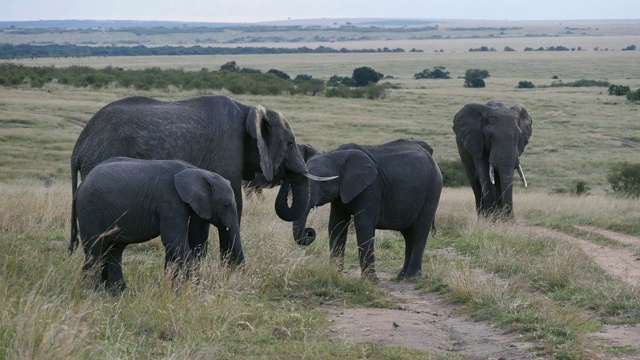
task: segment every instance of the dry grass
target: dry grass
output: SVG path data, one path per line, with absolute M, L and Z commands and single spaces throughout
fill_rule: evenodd
M 250 104 L 258 103 L 282 111 L 292 124 L 299 141 L 327 150 L 348 142 L 373 144 L 401 137 L 423 138 L 434 147 L 436 160 L 458 159 L 451 127 L 453 116 L 465 103 L 495 100 L 508 104 L 523 103 L 534 117 L 534 134 L 522 160 L 530 187 L 515 186 L 515 223 L 490 223 L 476 218 L 471 189 L 444 189 L 436 221 L 437 235 L 429 240 L 425 266 L 428 275 L 416 284 L 440 291 L 454 301 L 462 302 L 473 315 L 531 336 L 545 354 L 559 353 L 588 358 L 594 344 L 584 343 L 584 334 L 607 322 L 639 322 L 638 291 L 604 275 L 580 250 L 570 243 L 522 233 L 519 227 L 534 224 L 560 228 L 586 224 L 640 235 L 640 205 L 638 201 L 611 197 L 605 175 L 611 162 L 625 160 L 637 162 L 637 148 L 630 148 L 615 138 L 640 139 L 637 117 L 638 106 L 607 94 L 605 88 L 543 88 L 516 90 L 517 81 L 528 80 L 537 85 L 550 85 L 553 74 L 568 82 L 579 78 L 602 79 L 636 88 L 640 87 L 640 70 L 636 65 L 636 52 L 465 53 L 467 47 L 540 45 L 617 46 L 638 43 L 635 37 L 577 37 L 572 45 L 567 38 L 534 38 L 419 41 L 425 46 L 448 48 L 444 53 L 305 55 L 275 56 L 53 59 L 23 60 L 23 64 L 64 66 L 75 64 L 140 68 L 152 66 L 214 69 L 233 59 L 241 66 L 267 70 L 274 67 L 293 75 L 304 73 L 325 79 L 335 74 L 348 76 L 354 68 L 367 65 L 394 78 L 384 80 L 401 85 L 386 99 L 375 101 L 293 96 L 262 97 L 245 95 L 232 97 Z M 291 225 L 278 219 L 273 210 L 274 190 L 265 191 L 265 199 L 246 199 L 241 233 L 248 266 L 244 272 L 229 272 L 219 267 L 217 237 L 213 232 L 210 255 L 192 280 L 176 293 L 162 274 L 163 249 L 158 239 L 126 249 L 123 268 L 132 292 L 120 298 L 86 290 L 80 272 L 82 251 L 67 257 L 70 200 L 69 155 L 84 123 L 104 104 L 129 95 L 147 95 L 167 100 L 193 97 L 202 93 L 172 90 L 144 92 L 113 88 L 97 91 L 50 85 L 43 90 L 0 88 L 0 245 L 0 288 L 7 289 L 0 299 L 0 358 L 132 358 L 205 358 L 256 357 L 361 358 L 365 347 L 370 358 L 415 358 L 426 354 L 367 345 L 348 346 L 327 341 L 325 319 L 314 307 L 325 300 L 386 307 L 390 300 L 375 286 L 335 271 L 328 263 L 327 206 L 319 208 L 308 221 L 319 233 L 312 247 L 301 249 L 292 242 Z M 397 232 L 379 231 L 376 246 L 378 270 L 395 274 L 401 267 L 404 246 Z M 464 89 L 458 76 L 471 67 L 486 68 L 492 73 L 485 89 Z M 455 78 L 444 81 L 412 80 L 413 73 L 444 64 Z M 570 188 L 577 179 L 589 183 L 592 195 L 579 197 L 554 194 L 554 190 Z M 359 269 L 354 234 L 349 237 L 345 267 L 352 272 Z M 452 259 L 438 255 L 439 248 L 455 248 L 460 257 Z M 272 333 L 279 326 L 291 330 L 291 338 L 282 339 Z M 55 180 L 50 188 L 43 185 L 46 178 Z

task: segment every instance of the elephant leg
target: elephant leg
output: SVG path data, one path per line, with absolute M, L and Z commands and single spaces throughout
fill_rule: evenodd
M 358 247 L 359 261 L 362 273 L 362 278 L 369 280 L 375 283 L 380 282 L 376 274 L 375 265 L 374 245 L 375 241 L 375 227 L 377 220 L 373 220 L 368 217 L 367 213 L 363 212 L 354 217 Z
M 427 239 L 432 222 L 421 221 L 412 225 L 412 227 L 401 232 L 405 241 L 405 256 L 403 268 L 399 274 L 398 279 L 420 276 L 422 272 L 422 262 Z
M 220 259 L 221 263 L 235 266 L 240 265 L 244 262 L 244 257 L 242 251 L 240 239 L 238 239 L 234 236 L 235 232 L 231 231 L 233 229 L 227 229 L 223 226 L 219 226 L 218 229 L 220 248 Z M 237 234 L 240 230 L 241 216 L 243 208 L 243 202 L 240 181 L 237 186 L 232 182 L 232 187 L 233 189 L 237 207 L 238 225 Z
M 227 229 L 222 226 L 218 226 L 218 230 L 220 246 L 220 259 L 221 263 L 228 265 L 234 266 L 241 265 L 244 261 L 244 256 L 242 250 L 241 243 L 240 239 L 237 239 L 233 232 Z
M 179 216 L 169 219 L 165 218 L 161 219 L 161 240 L 165 249 L 165 258 L 164 267 L 165 273 L 170 274 L 174 280 L 180 272 L 189 267 L 194 257 L 193 251 L 188 240 L 191 228 L 187 223 L 188 219 L 186 215 L 184 216 Z M 189 275 L 187 270 L 185 276 Z
M 328 227 L 330 239 L 329 245 L 330 245 L 330 260 L 335 263 L 340 272 L 344 270 L 344 255 L 347 238 L 348 229 L 351 218 L 351 214 L 343 206 L 332 203 L 331 206 L 330 217 Z
M 122 256 L 127 244 L 115 243 L 105 252 L 102 274 L 102 278 L 105 284 L 107 291 L 114 293 L 122 293 L 127 287 L 123 277 L 122 266 Z
M 210 225 L 208 222 L 202 219 L 197 216 L 191 216 L 189 223 L 188 238 L 189 246 L 193 252 L 195 259 L 202 260 L 206 256 L 208 244 L 208 240 Z
M 85 261 L 82 268 L 83 276 L 95 290 L 99 289 L 103 283 L 102 276 L 103 260 L 104 262 L 103 254 L 103 250 L 100 242 L 96 243 L 92 241 L 91 245 L 85 242 L 83 244 L 85 255 Z

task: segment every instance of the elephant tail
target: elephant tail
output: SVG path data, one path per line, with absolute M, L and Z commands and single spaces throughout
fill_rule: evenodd
M 435 237 L 437 232 L 437 229 L 435 225 L 435 218 L 432 222 L 432 237 Z
M 77 232 L 78 233 L 77 227 L 76 204 L 76 193 L 78 181 L 78 175 L 77 177 L 78 169 L 77 164 L 72 157 L 71 167 L 72 189 L 71 219 L 70 224 L 71 229 L 70 240 L 68 251 L 69 255 L 72 255 L 78 242 Z

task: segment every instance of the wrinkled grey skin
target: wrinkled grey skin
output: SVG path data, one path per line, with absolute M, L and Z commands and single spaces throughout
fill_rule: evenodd
M 489 102 L 485 105 L 479 104 L 467 104 L 454 116 L 453 129 L 456 135 L 456 141 L 459 152 L 467 177 L 474 192 L 477 212 L 485 216 L 513 218 L 513 181 L 514 171 L 518 171 L 525 185 L 526 181 L 520 165 L 520 156 L 523 152 L 532 133 L 532 119 L 523 105 L 517 104 L 509 108 L 499 103 Z M 490 170 L 494 172 L 493 177 Z
M 211 224 L 228 232 L 233 240 L 228 253 L 221 253 L 221 256 L 228 256 L 230 264 L 239 265 L 244 262 L 235 197 L 230 182 L 217 174 L 197 168 L 185 162 L 177 160 L 144 160 L 118 157 L 107 160 L 95 167 L 84 179 L 77 190 L 73 199 L 76 210 L 85 258 L 83 272 L 90 277 L 96 288 L 103 286 L 110 291 L 121 291 L 126 288 L 121 265 L 123 252 L 127 245 L 144 242 L 160 236 L 166 250 L 165 261 L 165 271 L 187 271 L 194 258 L 189 243 L 195 234 L 189 231 L 193 223 L 204 223 Z M 78 241 L 76 233 L 72 232 L 70 240 L 69 253 L 73 252 Z
M 342 270 L 348 226 L 352 218 L 355 226 L 362 277 L 374 281 L 378 281 L 375 270 L 374 241 L 376 228 L 401 231 L 405 241 L 405 252 L 404 265 L 397 278 L 409 278 L 421 275 L 423 255 L 428 236 L 433 225 L 442 187 L 442 175 L 432 156 L 432 148 L 423 141 L 400 139 L 377 146 L 364 146 L 353 144 L 342 145 L 336 150 L 314 156 L 307 163 L 308 168 L 321 176 L 339 175 L 337 179 L 325 182 L 312 182 L 310 206 L 301 219 L 294 222 L 293 229 L 294 237 L 299 245 L 308 245 L 315 240 L 315 229 L 305 227 L 310 208 L 330 203 L 331 207 L 329 223 L 330 255 Z M 288 179 L 284 179 L 282 187 L 286 187 Z
M 276 176 L 269 182 L 262 173 L 252 173 L 244 177 L 243 182 L 243 188 L 248 196 L 256 195 L 261 197 L 263 188 L 272 188 L 281 185 L 282 179 L 284 177 L 285 171 L 284 167 L 282 164 L 276 172 Z M 305 162 L 310 158 L 320 152 L 316 148 L 309 144 L 298 144 L 299 151 Z
M 165 102 L 145 97 L 129 97 L 110 103 L 97 112 L 88 122 L 76 142 L 71 158 L 72 192 L 78 185 L 77 172 L 81 174 L 82 180 L 99 163 L 112 157 L 121 156 L 143 159 L 176 159 L 183 160 L 197 167 L 214 172 L 229 180 L 235 195 L 238 216 L 240 220 L 243 206 L 241 189 L 243 173 L 262 173 L 268 181 L 273 179 L 278 168 L 283 165 L 285 176 L 304 175 L 308 175 L 306 164 L 298 149 L 293 131 L 282 113 L 259 106 L 248 106 L 225 96 L 203 96 L 196 98 L 172 102 Z M 278 207 L 278 214 L 284 221 L 292 221 L 299 218 L 308 203 L 308 178 L 300 176 L 294 179 L 293 201 L 290 207 L 286 201 Z M 190 238 L 190 245 L 198 258 L 205 255 L 209 228 L 209 223 L 190 225 L 190 232 L 199 234 Z M 222 227 L 218 231 L 223 252 L 228 253 L 232 250 L 233 236 Z M 75 224 L 75 208 L 72 207 L 71 224 Z

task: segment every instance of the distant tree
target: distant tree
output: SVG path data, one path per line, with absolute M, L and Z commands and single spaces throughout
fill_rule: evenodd
M 624 51 L 634 51 L 636 50 L 636 46 L 634 45 L 630 45 L 622 49 Z
M 308 81 L 312 79 L 312 76 L 310 75 L 304 74 L 300 74 L 295 77 L 294 82 L 301 81 Z
M 484 79 L 490 76 L 488 70 L 474 69 L 468 69 L 465 73 L 465 78 L 464 87 L 473 88 L 481 88 L 485 87 Z
M 626 96 L 628 100 L 635 102 L 640 101 L 640 88 L 635 91 L 633 91 L 629 92 Z
M 309 79 L 307 80 L 298 80 L 294 81 L 296 88 L 296 93 L 314 96 L 324 91 L 325 89 L 325 81 L 318 79 Z
M 434 70 L 424 69 L 422 72 L 414 74 L 414 78 L 417 79 L 450 79 L 450 72 L 446 71 L 445 72 L 445 67 L 441 66 L 437 66 L 432 69 Z
M 629 86 L 615 85 L 611 85 L 608 89 L 608 91 L 609 95 L 622 96 L 624 96 L 631 92 L 630 88 Z
M 518 84 L 517 88 L 534 88 L 535 86 L 532 82 L 528 81 L 520 81 Z
M 381 73 L 377 72 L 370 67 L 361 67 L 353 70 L 353 74 L 352 77 L 355 82 L 357 87 L 367 86 L 370 83 L 376 83 L 385 76 Z
M 239 71 L 236 61 L 231 61 L 224 64 L 220 67 L 220 71 L 224 71 L 235 72 Z
M 508 46 L 505 46 L 504 51 L 507 52 L 511 51 L 515 51 L 516 50 Z
M 275 69 L 271 69 L 266 72 L 268 73 L 273 74 L 279 77 L 280 78 L 287 80 L 290 80 L 290 76 L 282 71 Z

